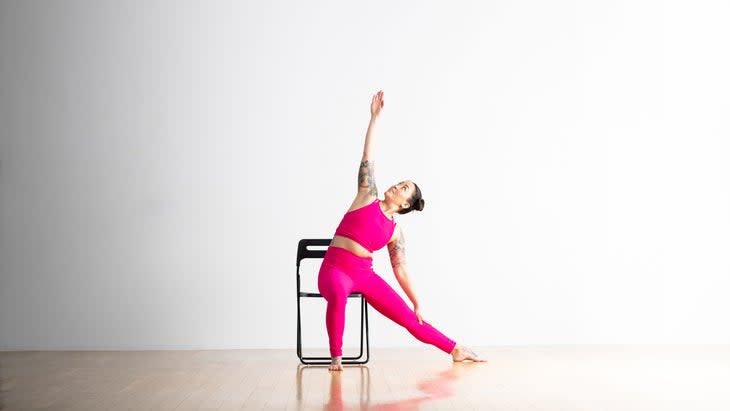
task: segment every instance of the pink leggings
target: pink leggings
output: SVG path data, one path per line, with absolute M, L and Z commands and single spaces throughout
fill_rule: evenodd
M 456 343 L 444 335 L 425 321 L 420 325 L 414 312 L 394 290 L 379 276 L 372 270 L 372 258 L 358 256 L 343 248 L 330 246 L 327 250 L 318 275 L 318 288 L 323 297 L 327 300 L 326 321 L 331 357 L 342 356 L 342 339 L 345 321 L 345 309 L 348 295 L 353 292 L 361 292 L 369 304 L 388 318 L 405 328 L 420 341 L 433 345 L 447 353 L 451 353 Z

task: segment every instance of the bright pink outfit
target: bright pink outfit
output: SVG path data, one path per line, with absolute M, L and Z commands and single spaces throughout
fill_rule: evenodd
M 318 288 L 323 297 L 327 300 L 326 321 L 331 357 L 342 356 L 342 339 L 345 321 L 345 307 L 348 295 L 353 292 L 361 292 L 370 305 L 391 320 L 404 327 L 420 341 L 433 345 L 447 353 L 451 353 L 456 343 L 426 322 L 419 324 L 415 313 L 405 302 L 372 268 L 372 258 L 358 256 L 343 248 L 330 246 L 327 250 L 318 274 Z M 377 198 L 368 205 L 346 213 L 334 234 L 344 236 L 352 239 L 371 252 L 384 247 L 391 238 L 397 222 L 387 218 L 380 207 L 380 202 Z

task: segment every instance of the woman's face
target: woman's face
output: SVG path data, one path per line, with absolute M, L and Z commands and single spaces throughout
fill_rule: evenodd
M 409 180 L 404 180 L 386 190 L 384 194 L 386 200 L 392 201 L 396 204 L 408 207 L 410 206 L 409 200 L 411 197 L 415 188 L 413 182 Z

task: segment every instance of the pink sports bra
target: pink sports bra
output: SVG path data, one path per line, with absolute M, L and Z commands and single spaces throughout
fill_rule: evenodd
M 386 217 L 380 207 L 380 200 L 376 198 L 373 202 L 368 205 L 345 213 L 345 214 L 335 232 L 335 235 L 340 235 L 352 239 L 370 252 L 380 249 L 386 245 L 392 236 L 396 225 L 395 219 L 392 220 Z

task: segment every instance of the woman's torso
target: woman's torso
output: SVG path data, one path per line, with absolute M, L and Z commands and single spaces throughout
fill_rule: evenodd
M 344 248 L 356 255 L 362 257 L 367 257 L 372 258 L 372 254 L 360 244 L 350 238 L 338 235 L 335 235 L 329 245 L 335 247 Z M 358 209 L 367 206 L 374 201 L 375 197 L 369 196 L 365 197 L 357 197 L 347 211 L 350 212 Z M 396 235 L 396 230 L 394 230 L 390 240 L 388 242 L 392 241 Z M 381 207 L 378 204 L 377 207 Z

